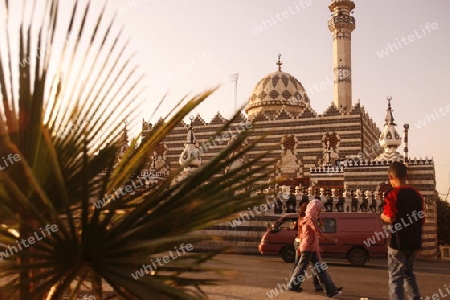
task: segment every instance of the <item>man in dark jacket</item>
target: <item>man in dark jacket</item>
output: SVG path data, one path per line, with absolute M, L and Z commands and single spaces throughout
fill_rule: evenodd
M 391 300 L 405 300 L 405 293 L 410 299 L 417 300 L 421 299 L 419 290 L 413 270 L 413 266 L 418 252 L 421 248 L 422 242 L 422 227 L 425 221 L 425 213 L 423 207 L 423 198 L 415 189 L 405 184 L 407 173 L 407 168 L 402 162 L 393 162 L 388 169 L 388 174 L 392 189 L 386 192 L 384 199 L 385 203 L 381 217 L 389 226 L 390 234 L 388 248 L 389 295 Z

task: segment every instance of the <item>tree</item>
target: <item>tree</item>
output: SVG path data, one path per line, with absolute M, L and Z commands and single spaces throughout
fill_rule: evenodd
M 6 13 L 0 19 L 0 61 L 0 153 L 2 170 L 0 174 L 0 215 L 6 225 L 0 227 L 1 257 L 0 276 L 10 278 L 9 282 L 1 287 L 2 299 L 61 299 L 66 292 L 72 300 L 86 282 L 90 283 L 97 299 L 102 299 L 102 280 L 108 282 L 119 295 L 127 299 L 195 299 L 204 297 L 200 286 L 216 282 L 201 275 L 206 270 L 202 265 L 214 254 L 190 252 L 191 246 L 207 237 L 193 235 L 193 231 L 209 226 L 231 215 L 259 203 L 262 199 L 248 188 L 266 175 L 262 173 L 268 163 L 254 168 L 254 163 L 264 157 L 265 153 L 226 173 L 225 168 L 254 147 L 258 140 L 237 151 L 250 132 L 244 131 L 216 157 L 182 181 L 171 185 L 178 172 L 173 172 L 168 179 L 154 188 L 138 193 L 128 192 L 127 183 L 136 180 L 146 158 L 172 129 L 193 109 L 208 97 L 215 89 L 191 97 L 154 126 L 146 140 L 139 145 L 136 137 L 118 164 L 114 161 L 123 122 L 134 118 L 142 94 L 143 78 L 127 53 L 127 45 L 115 25 L 115 19 L 108 20 L 104 12 L 95 12 L 88 1 L 60 1 L 56 0 L 16 1 L 0 0 Z M 118 191 L 122 194 L 118 201 L 109 201 L 97 207 L 92 204 Z M 163 254 L 168 251 L 178 257 L 167 262 Z M 73 5 L 66 15 L 62 6 Z M 23 11 L 21 20 L 13 11 Z M 222 130 L 233 124 L 231 119 Z
M 437 216 L 438 238 L 438 243 L 440 244 L 444 244 L 449 245 L 450 243 L 450 203 L 439 198 L 437 202 Z

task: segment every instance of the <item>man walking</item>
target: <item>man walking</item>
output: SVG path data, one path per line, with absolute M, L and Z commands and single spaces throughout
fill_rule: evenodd
M 385 201 L 384 210 L 381 216 L 382 220 L 389 224 L 391 233 L 389 238 L 388 251 L 389 292 L 390 300 L 404 300 L 406 295 L 413 300 L 421 300 L 419 289 L 413 271 L 413 266 L 418 252 L 421 248 L 422 242 L 422 227 L 425 221 L 422 196 L 413 188 L 405 184 L 407 173 L 407 167 L 402 162 L 393 162 L 388 169 L 389 180 L 392 187 L 385 195 Z

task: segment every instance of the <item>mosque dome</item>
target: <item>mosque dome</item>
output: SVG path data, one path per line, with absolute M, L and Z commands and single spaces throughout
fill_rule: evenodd
M 267 110 L 279 110 L 284 106 L 285 111 L 294 112 L 302 112 L 309 103 L 309 99 L 301 83 L 292 75 L 281 70 L 281 66 L 280 55 L 277 63 L 278 67 L 278 71 L 269 74 L 261 79 L 254 88 L 252 92 L 245 110 L 250 117 Z

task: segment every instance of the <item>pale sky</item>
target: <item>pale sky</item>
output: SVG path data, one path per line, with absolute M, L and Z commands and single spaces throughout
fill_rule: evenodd
M 233 86 L 229 81 L 230 74 L 239 73 L 237 88 L 237 106 L 245 104 L 257 82 L 266 75 L 276 70 L 277 53 L 282 53 L 283 70 L 295 76 L 306 88 L 312 108 L 321 115 L 333 100 L 333 74 L 332 36 L 327 27 L 327 22 L 330 16 L 328 0 L 191 0 L 187 1 L 163 0 L 108 0 L 108 12 L 118 11 L 118 22 L 125 25 L 124 35 L 131 38 L 130 49 L 137 52 L 136 60 L 146 76 L 145 104 L 142 108 L 140 118 L 152 122 L 164 115 L 187 93 L 197 93 L 221 83 L 221 88 L 192 114 L 199 113 L 207 123 L 219 110 L 225 118 L 231 116 L 235 109 Z M 446 0 L 371 0 L 354 0 L 356 7 L 353 15 L 356 20 L 356 28 L 352 35 L 352 72 L 353 104 L 359 99 L 362 104 L 381 130 L 387 107 L 386 97 L 392 96 L 393 112 L 398 132 L 403 136 L 403 123 L 410 123 L 409 140 L 410 157 L 433 157 L 435 162 L 438 192 L 446 194 L 450 184 L 450 159 L 448 155 L 450 120 L 450 99 L 447 95 L 450 84 L 450 19 L 447 14 L 450 9 L 450 2 Z M 167 91 L 169 95 L 163 106 L 153 119 L 149 119 L 161 98 Z M 137 134 L 139 128 L 132 128 L 131 132 Z M 398 150 L 403 153 L 403 144 Z
M 186 1 L 164 0 L 108 0 L 109 8 L 118 12 L 118 21 L 125 23 L 125 34 L 131 37 L 131 47 L 138 52 L 137 60 L 147 75 L 146 103 L 141 117 L 152 122 L 165 113 L 185 94 L 191 92 L 200 92 L 206 88 L 221 84 L 221 88 L 193 113 L 199 113 L 207 123 L 218 110 L 227 118 L 234 112 L 233 84 L 229 82 L 230 74 L 239 73 L 237 88 L 237 106 L 245 104 L 257 82 L 266 75 L 276 70 L 277 53 L 282 53 L 283 70 L 295 76 L 307 90 L 313 109 L 320 114 L 333 102 L 332 71 L 332 37 L 327 27 L 327 23 L 330 13 L 327 6 L 332 1 L 318 0 L 260 0 L 256 1 L 230 0 L 192 0 Z M 403 134 L 403 123 L 410 123 L 409 140 L 410 157 L 434 157 L 438 192 L 446 194 L 450 184 L 450 160 L 449 156 L 450 102 L 447 89 L 450 85 L 450 20 L 447 15 L 450 8 L 450 2 L 445 0 L 420 1 L 416 0 L 356 0 L 354 13 L 356 28 L 352 35 L 353 104 L 359 99 L 378 126 L 382 128 L 387 107 L 386 96 L 393 96 L 392 103 L 399 133 Z M 149 119 L 158 102 L 168 90 L 169 95 L 165 105 L 153 120 Z M 321 82 L 326 82 L 326 88 L 318 88 Z M 403 152 L 403 145 L 398 149 Z

